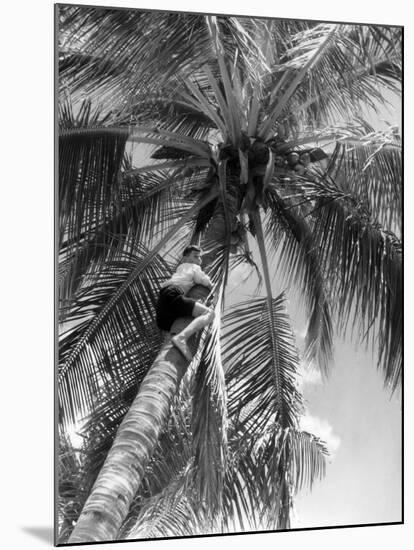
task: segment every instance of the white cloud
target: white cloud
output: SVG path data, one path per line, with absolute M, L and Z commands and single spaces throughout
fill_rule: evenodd
M 334 458 L 337 451 L 341 443 L 341 438 L 333 432 L 333 428 L 327 420 L 319 418 L 308 413 L 300 418 L 300 429 L 308 432 L 319 438 L 326 443 L 328 449 L 330 454 L 330 459 Z
M 303 380 L 304 384 L 315 385 L 322 385 L 323 382 L 321 374 L 317 369 L 313 368 L 308 369 L 304 368 L 303 369 Z
M 311 367 L 306 367 L 302 362 L 297 372 L 297 386 L 299 391 L 303 392 L 304 386 L 309 385 L 321 385 L 323 382 L 320 372 L 315 368 Z

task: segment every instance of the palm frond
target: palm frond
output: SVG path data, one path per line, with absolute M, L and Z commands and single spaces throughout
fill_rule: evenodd
M 185 485 L 182 478 L 178 478 L 175 483 L 166 487 L 161 493 L 156 495 L 147 501 L 144 506 L 137 521 L 126 537 L 128 539 L 141 539 L 178 536 L 177 534 L 190 536 L 194 535 L 200 525 L 200 521 L 198 515 L 198 511 L 187 495 Z
M 184 184 L 183 177 L 162 173 L 158 174 L 146 174 L 139 176 L 124 174 L 120 194 L 119 202 L 111 218 L 91 231 L 82 233 L 76 239 L 65 239 L 60 249 L 59 268 L 59 297 L 64 307 L 74 294 L 84 278 L 92 275 L 96 269 L 98 270 L 102 262 L 114 261 L 125 253 L 132 253 L 143 245 L 151 247 L 155 239 L 169 230 L 172 224 L 176 223 L 185 211 L 186 205 L 177 195 L 177 188 Z
M 186 82 L 186 86 L 191 94 L 192 95 L 181 93 L 183 100 L 186 104 L 204 114 L 218 130 L 220 130 L 223 140 L 227 142 L 227 129 L 226 124 L 228 120 L 223 120 L 220 115 L 217 108 L 211 101 L 200 89 L 200 82 L 194 83 L 189 78 Z M 211 72 L 207 72 L 207 76 L 213 89 L 215 92 L 215 97 L 220 105 L 224 115 L 227 119 L 226 114 L 227 109 L 224 99 L 218 86 Z M 204 70 L 209 71 L 207 66 Z
M 290 467 L 291 453 L 288 436 L 288 430 L 283 430 L 280 426 L 276 426 L 269 435 L 264 437 L 258 452 L 258 466 L 256 470 L 256 483 L 258 486 L 258 492 L 262 500 L 261 521 L 265 521 L 265 528 L 270 529 L 288 529 L 290 526 L 290 519 L 292 504 L 293 490 L 292 481 L 290 477 Z M 271 510 L 271 514 L 266 514 L 266 510 Z
M 68 309 L 65 326 L 69 327 L 62 335 L 59 352 L 59 394 L 65 418 L 74 420 L 79 413 L 85 413 L 92 407 L 100 385 L 107 375 L 121 369 L 128 369 L 127 365 L 131 361 L 137 361 L 137 352 L 143 353 L 139 341 L 147 348 L 147 353 L 157 349 L 160 343 L 160 337 L 155 324 L 155 303 L 160 283 L 165 277 L 169 270 L 159 258 L 151 262 L 127 287 L 110 311 L 102 316 L 102 312 L 107 306 L 108 301 L 122 287 L 132 272 L 145 264 L 145 251 L 141 250 L 139 255 L 129 257 L 125 255 L 122 261 L 110 262 L 94 276 L 80 290 Z M 96 330 L 85 338 L 97 315 L 100 319 Z
M 107 128 L 78 127 L 69 129 L 61 129 L 59 137 L 59 210 L 60 214 L 59 235 L 60 244 L 65 239 L 75 239 L 79 233 L 87 234 L 93 231 L 96 227 L 105 223 L 111 215 L 118 198 L 120 190 L 120 183 L 119 174 L 128 135 L 127 129 L 118 130 L 111 130 Z
M 133 311 L 133 305 L 128 302 L 128 296 L 136 281 L 141 279 L 145 272 L 152 269 L 152 265 L 160 250 L 173 239 L 181 228 L 191 221 L 198 211 L 216 197 L 216 191 L 212 190 L 200 198 L 173 227 L 144 258 L 140 258 L 132 269 L 123 273 L 123 281 L 119 281 L 119 272 L 117 277 L 118 283 L 112 286 L 113 291 L 102 304 L 102 308 L 97 308 L 82 326 L 77 326 L 67 341 L 68 345 L 61 348 L 61 365 L 59 371 L 59 381 L 62 381 L 60 385 L 66 413 L 75 414 L 75 408 L 79 406 L 81 410 L 90 403 L 90 395 L 82 393 L 82 387 L 85 388 L 84 380 L 77 384 L 76 399 L 75 404 L 70 393 L 70 386 L 67 382 L 67 377 L 71 376 L 71 370 L 77 371 L 79 367 L 75 366 L 82 356 L 86 361 L 87 345 L 92 339 L 96 342 L 98 330 L 103 328 L 108 318 L 114 317 L 121 328 L 125 323 L 121 318 L 117 319 L 118 309 L 129 308 L 129 312 Z M 88 375 L 92 375 L 90 363 L 85 361 L 84 366 Z M 116 336 L 116 330 L 113 336 L 118 339 L 120 335 Z M 140 298 L 145 299 L 145 295 Z
M 288 123 L 292 131 L 298 132 L 308 127 L 316 129 L 322 125 L 335 123 L 339 119 L 353 119 L 357 113 L 363 114 L 363 106 L 369 106 L 375 111 L 387 101 L 382 91 L 389 89 L 395 92 L 399 92 L 400 70 L 394 70 L 401 56 L 401 34 L 398 28 L 389 28 L 380 36 L 383 29 L 373 26 L 365 26 L 361 29 L 352 25 L 336 25 L 334 37 L 326 42 L 326 46 L 316 56 L 315 52 L 331 29 L 325 24 L 317 24 L 303 29 L 295 35 L 291 35 L 291 46 L 284 51 L 281 64 L 277 67 L 274 78 L 276 93 L 271 94 L 271 103 L 268 110 L 273 113 L 264 126 L 267 136 L 278 118 Z M 281 95 L 287 99 L 282 105 Z M 305 73 L 303 68 L 308 65 L 308 69 Z M 282 107 L 286 108 L 282 115 Z
M 201 241 L 204 252 L 204 260 L 209 267 L 209 273 L 215 284 L 215 291 L 217 295 L 215 302 L 215 318 L 212 326 L 208 327 L 202 345 L 194 383 L 192 426 L 196 476 L 194 481 L 199 495 L 211 511 L 220 510 L 227 456 L 226 395 L 220 345 L 220 317 L 224 302 L 224 290 L 230 263 L 230 248 L 226 243 L 229 238 L 231 226 L 230 218 L 235 213 L 233 194 L 221 193 L 205 230 Z M 222 173 L 219 179 L 226 180 Z M 224 200 L 226 208 L 222 205 Z
M 213 325 L 209 328 L 202 345 L 201 354 L 194 380 L 192 393 L 193 399 L 191 428 L 193 437 L 195 481 L 195 486 L 202 500 L 213 514 L 221 509 L 221 497 L 223 489 L 224 475 L 227 465 L 227 418 L 225 385 L 220 346 L 220 317 L 222 300 L 218 298 L 215 308 L 216 313 Z M 219 290 L 221 295 L 224 290 Z
M 280 94 L 275 103 L 270 109 L 270 114 L 259 128 L 259 135 L 265 139 L 269 139 L 274 125 L 288 104 L 292 96 L 310 69 L 315 66 L 320 64 L 323 59 L 323 55 L 330 45 L 334 42 L 333 38 L 337 32 L 337 26 L 333 25 L 322 25 L 311 29 L 302 33 L 301 49 L 299 54 L 300 60 L 296 59 L 294 64 L 290 63 L 286 63 L 285 70 L 292 74 L 289 84 Z M 298 70 L 292 71 L 292 68 Z
M 198 15 L 160 13 L 137 10 L 121 10 L 114 8 L 60 7 L 61 22 L 60 27 L 62 52 L 68 51 L 73 53 L 71 57 L 66 56 L 65 66 L 61 71 L 61 78 L 63 82 L 69 81 L 76 91 L 80 89 L 103 95 L 105 99 L 118 100 L 127 90 L 132 95 L 167 80 L 175 72 L 186 69 L 190 71 L 198 65 L 197 60 L 201 55 L 210 57 L 209 38 L 203 23 L 203 17 Z M 80 49 L 84 59 L 79 59 L 75 54 Z
M 327 451 L 324 443 L 311 434 L 292 428 L 283 429 L 277 424 L 270 424 L 260 434 L 246 435 L 241 439 L 237 434 L 242 428 L 237 417 L 231 417 L 229 440 L 232 459 L 227 472 L 223 499 L 225 526 L 229 530 L 237 524 L 241 530 L 264 530 L 285 529 L 289 527 L 292 500 L 297 491 L 306 486 L 311 488 L 316 480 L 322 479 L 325 473 Z
M 181 133 L 164 129 L 159 126 L 154 127 L 141 125 L 135 125 L 131 130 L 129 138 L 130 142 L 153 144 L 159 146 L 164 146 L 173 147 L 188 152 L 194 156 L 209 160 L 211 155 L 210 148 L 208 144 L 191 136 L 187 136 Z
M 230 245 L 231 233 L 237 224 L 236 214 L 237 212 L 237 189 L 233 187 L 227 186 L 227 175 L 223 165 L 219 172 L 219 176 L 218 181 L 220 193 L 213 210 L 205 210 L 199 214 L 203 214 L 203 218 L 199 219 L 198 224 L 203 252 L 203 263 L 207 268 L 212 281 L 217 284 L 221 281 L 224 285 L 227 280 L 230 263 L 230 256 L 232 252 Z
M 231 450 L 231 458 L 226 474 L 223 495 L 223 503 L 222 532 L 258 530 L 261 528 L 260 521 L 258 512 L 261 507 L 255 482 L 255 460 L 254 443 L 247 438 L 232 437 L 232 433 L 238 433 L 237 427 L 233 430 L 229 430 L 229 443 Z
M 382 230 L 380 226 L 372 222 L 366 210 L 356 207 L 354 201 L 333 198 L 328 196 L 320 198 L 316 205 L 314 237 L 320 249 L 321 258 L 327 272 L 331 272 L 332 290 L 336 297 L 335 311 L 342 322 L 344 330 L 351 323 L 353 332 L 368 343 L 376 341 L 379 351 L 378 366 L 382 369 L 385 384 L 393 391 L 398 387 L 401 381 L 402 341 L 402 249 L 398 238 L 390 232 Z
M 377 222 L 390 231 L 397 232 L 401 231 L 402 201 L 402 166 L 401 143 L 398 135 L 394 133 L 374 133 L 363 136 L 346 138 L 338 142 L 331 157 L 327 173 L 344 192 L 349 192 L 355 197 L 360 197 L 368 207 Z
M 401 71 L 381 71 L 380 66 L 394 66 L 401 57 L 401 31 L 396 27 L 384 28 L 373 26 L 340 25 L 336 39 L 328 50 L 322 64 L 318 68 L 317 74 L 311 75 L 296 99 L 301 98 L 297 106 L 298 110 L 292 105 L 291 113 L 298 117 L 305 107 L 309 123 L 312 119 L 330 121 L 340 118 L 353 119 L 358 112 L 363 114 L 363 109 L 369 106 L 375 111 L 387 102 L 383 92 L 387 89 L 398 93 L 401 76 Z M 301 50 L 302 44 L 299 34 L 298 49 Z M 394 44 L 393 48 L 388 47 L 390 41 Z
M 202 140 L 207 140 L 210 130 L 216 128 L 216 124 L 212 120 L 208 114 L 203 111 L 194 99 L 194 96 L 188 99 L 185 91 L 189 78 L 182 83 L 180 79 L 173 87 L 170 92 L 167 86 L 164 95 L 160 95 L 158 91 L 149 91 L 144 97 L 139 99 L 131 105 L 128 111 L 118 114 L 116 119 L 119 124 L 130 124 L 133 122 L 138 122 L 146 125 L 158 123 L 166 130 L 175 131 Z
M 295 388 L 295 377 L 299 364 L 299 360 L 289 320 L 284 307 L 285 298 L 283 293 L 273 300 L 273 326 L 266 299 L 258 298 L 238 304 L 230 309 L 224 316 L 223 343 L 223 361 L 226 366 L 226 381 L 228 388 L 228 413 L 231 417 L 246 410 L 243 422 L 244 429 L 250 434 L 260 434 L 268 424 L 274 422 L 276 418 L 280 418 L 286 426 L 295 426 L 302 406 L 301 397 Z M 271 345 L 272 331 L 276 337 L 277 352 L 278 361 L 276 362 Z M 279 384 L 274 381 L 277 373 Z
M 216 16 L 207 16 L 207 24 L 212 37 L 215 52 L 217 57 L 222 85 L 225 93 L 221 94 L 220 90 L 216 86 L 216 95 L 225 118 L 227 127 L 230 133 L 231 141 L 234 144 L 238 143 L 241 137 L 240 118 L 239 105 L 235 97 L 233 88 L 225 57 L 225 52 L 222 43 Z M 211 80 L 212 84 L 215 81 Z
M 59 543 L 66 543 L 72 529 L 73 522 L 75 522 L 81 510 L 84 500 L 84 496 L 78 492 L 79 484 L 80 461 L 76 450 L 73 446 L 71 440 L 60 428 L 59 433 L 58 462 L 57 466 L 58 488 L 57 513 L 58 513 Z
M 322 480 L 326 473 L 326 459 L 328 455 L 326 444 L 314 435 L 304 431 L 292 430 L 289 430 L 289 440 L 291 452 L 290 459 L 291 477 L 295 492 L 300 490 L 305 487 L 312 489 L 314 483 L 318 480 Z
M 71 88 L 72 93 L 85 93 L 113 105 L 121 117 L 130 111 L 133 103 L 158 89 L 161 96 L 165 87 L 178 75 L 185 78 L 206 63 L 213 62 L 216 58 L 205 16 L 196 14 L 164 13 L 139 10 L 119 10 L 115 8 L 98 8 L 66 6 L 59 6 L 60 24 L 60 76 L 62 84 Z M 226 52 L 233 57 L 237 51 L 240 65 L 248 72 L 253 67 L 252 58 L 260 57 L 260 50 L 238 18 L 219 17 L 217 26 Z M 122 101 L 126 95 L 131 99 L 126 103 Z
M 283 273 L 289 285 L 293 282 L 305 298 L 309 318 L 305 344 L 306 356 L 310 361 L 314 361 L 323 374 L 327 374 L 332 360 L 333 341 L 330 305 L 326 289 L 326 283 L 324 274 L 321 268 L 319 253 L 314 241 L 311 229 L 301 213 L 297 213 L 288 202 L 283 199 L 274 188 L 269 188 L 267 194 L 267 203 L 269 207 L 266 226 L 267 234 L 272 240 L 278 256 L 278 273 Z
M 325 462 L 327 451 L 324 443 L 312 435 L 293 428 L 282 429 L 276 425 L 264 432 L 261 440 L 257 445 L 255 475 L 258 499 L 262 504 L 261 515 L 267 528 L 285 529 L 290 527 L 290 515 L 294 494 L 307 484 L 310 488 L 316 479 L 322 479 L 325 474 Z M 269 510 L 273 510 L 273 515 L 268 513 Z

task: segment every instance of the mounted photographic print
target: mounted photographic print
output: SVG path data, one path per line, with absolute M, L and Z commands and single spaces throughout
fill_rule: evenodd
M 401 115 L 403 27 L 398 26 L 348 23 L 58 4 L 56 12 L 56 204 L 57 309 L 55 541 L 57 545 L 272 532 L 277 545 L 278 531 L 402 523 L 402 192 Z

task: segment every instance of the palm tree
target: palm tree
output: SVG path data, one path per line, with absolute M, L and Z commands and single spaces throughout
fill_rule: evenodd
M 82 542 L 163 532 L 160 524 L 177 530 L 228 529 L 229 518 L 242 518 L 256 509 L 257 523 L 266 528 L 288 528 L 294 491 L 323 474 L 324 443 L 297 429 L 303 403 L 294 383 L 299 360 L 283 308 L 283 296 L 273 296 L 269 254 L 276 254 L 281 279 L 298 287 L 309 322 L 303 357 L 326 375 L 332 362 L 333 329 L 348 333 L 350 323 L 362 340 L 376 347 L 385 385 L 394 392 L 401 379 L 401 247 L 400 243 L 401 181 L 400 140 L 395 132 L 375 134 L 363 111 L 384 104 L 383 89 L 399 92 L 401 31 L 396 28 L 142 12 L 61 6 L 59 146 L 60 286 L 62 332 L 59 372 L 60 422 L 65 426 L 88 414 L 90 439 L 83 474 L 90 492 L 69 542 Z M 167 339 L 162 342 L 154 322 L 154 304 L 159 283 L 167 276 L 186 242 L 200 242 L 206 251 L 205 265 L 214 282 L 217 314 L 213 328 L 192 344 L 195 357 L 190 368 Z M 240 262 L 255 266 L 258 252 L 266 295 L 241 304 L 224 316 L 224 333 L 219 327 L 229 273 Z M 138 165 L 129 145 L 152 145 L 151 159 Z M 163 437 L 175 442 L 167 450 Z M 175 411 L 178 421 L 169 420 L 170 411 Z M 177 449 L 186 449 L 178 462 Z

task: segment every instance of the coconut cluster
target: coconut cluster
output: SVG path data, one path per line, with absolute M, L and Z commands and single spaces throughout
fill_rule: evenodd
M 285 155 L 277 155 L 275 158 L 275 166 L 279 168 L 285 168 L 292 169 L 300 175 L 305 173 L 307 167 L 311 162 L 309 153 L 300 154 L 296 152 L 291 152 Z

